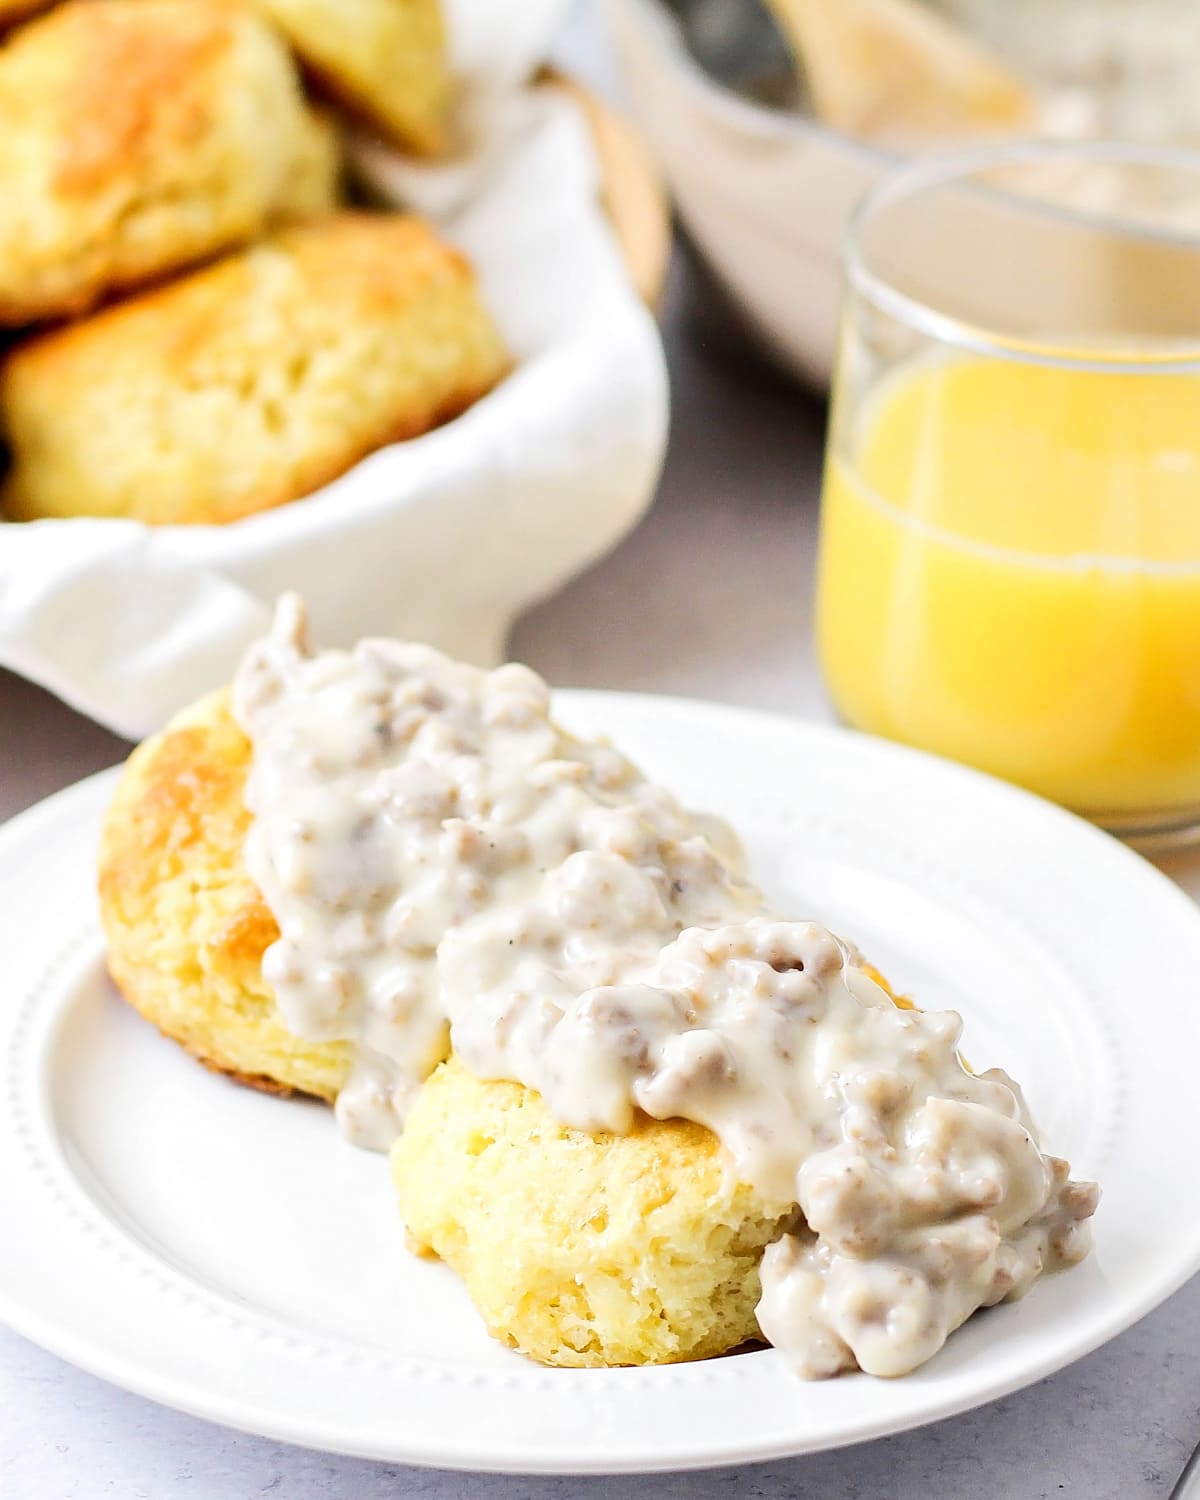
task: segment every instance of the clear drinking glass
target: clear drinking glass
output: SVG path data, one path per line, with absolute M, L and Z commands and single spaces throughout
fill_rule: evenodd
M 1188 837 L 1200 830 L 1200 155 L 1169 148 L 1030 144 L 981 148 L 899 167 L 862 202 L 852 226 L 823 501 L 818 580 L 818 650 L 828 689 L 844 721 L 964 761 L 1029 787 L 1131 838 Z

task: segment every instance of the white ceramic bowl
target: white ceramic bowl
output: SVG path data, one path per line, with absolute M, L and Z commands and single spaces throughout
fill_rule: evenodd
M 831 372 L 836 339 L 842 245 L 848 217 L 856 201 L 894 159 L 886 152 L 850 139 L 805 118 L 761 106 L 723 86 L 705 72 L 687 50 L 677 23 L 657 0 L 608 0 L 609 23 L 633 114 L 663 166 L 683 222 L 717 276 L 769 350 L 805 379 L 825 385 Z

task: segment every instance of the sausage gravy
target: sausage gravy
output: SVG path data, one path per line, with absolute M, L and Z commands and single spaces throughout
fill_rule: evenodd
M 398 1133 L 414 1093 L 449 1045 L 478 1077 L 514 1080 L 540 1092 L 564 1125 L 623 1133 L 639 1110 L 657 1119 L 684 1117 L 712 1129 L 726 1149 L 732 1170 L 776 1207 L 795 1205 L 799 1228 L 769 1247 L 762 1265 L 761 1329 L 809 1377 L 855 1368 L 897 1376 L 924 1362 L 976 1308 L 1021 1295 L 1041 1272 L 1083 1258 L 1098 1190 L 1069 1180 L 1066 1163 L 1041 1152 L 1014 1085 L 1002 1073 L 972 1074 L 958 1056 L 959 1016 L 898 1008 L 847 946 L 816 924 L 781 919 L 743 875 L 737 842 L 721 824 L 689 813 L 606 744 L 576 740 L 550 721 L 548 687 L 524 666 L 476 670 L 420 646 L 366 639 L 350 652 L 310 651 L 301 602 L 286 597 L 271 635 L 249 651 L 235 679 L 234 712 L 253 745 L 246 864 L 281 928 L 262 965 L 285 1023 L 298 1037 L 354 1043 L 354 1069 L 337 1102 L 337 1118 L 352 1141 L 384 1149 Z

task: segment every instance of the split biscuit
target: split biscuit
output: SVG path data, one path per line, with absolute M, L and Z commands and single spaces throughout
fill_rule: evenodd
M 668 1363 L 720 1355 L 761 1337 L 755 1316 L 762 1251 L 792 1224 L 792 1205 L 770 1204 L 736 1178 L 715 1134 L 687 1120 L 656 1121 L 640 1114 L 626 1135 L 577 1131 L 557 1123 L 540 1095 L 515 1083 L 481 1081 L 452 1059 L 425 1082 L 392 1153 L 393 1176 L 412 1247 L 434 1252 L 459 1273 L 492 1335 L 545 1365 L 602 1366 Z
M 758 1265 L 764 1246 L 782 1231 L 789 1208 L 768 1205 L 734 1179 L 715 1136 L 697 1124 L 639 1119 L 630 1135 L 588 1134 L 556 1124 L 538 1095 L 516 1084 L 480 1082 L 454 1061 L 437 1070 L 424 1085 L 392 1157 L 395 1179 L 413 1247 L 436 1252 L 461 1274 L 493 1334 L 542 1362 L 563 1365 L 656 1363 L 719 1354 L 757 1336 Z M 284 1027 L 261 971 L 262 955 L 279 930 L 244 868 L 242 849 L 250 819 L 242 801 L 252 748 L 232 718 L 226 691 L 205 698 L 132 753 L 103 826 L 98 893 L 112 976 L 126 999 L 149 1021 L 211 1068 L 272 1092 L 299 1091 L 332 1102 L 350 1070 L 348 1044 L 301 1042 Z

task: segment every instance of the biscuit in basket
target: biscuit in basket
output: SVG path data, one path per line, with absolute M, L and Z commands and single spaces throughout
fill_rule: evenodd
M 73 0 L 14 32 L 0 50 L 0 180 L 4 192 L 0 224 L 0 323 L 12 326 L 81 313 L 111 293 L 137 285 L 251 239 L 289 211 L 291 199 L 324 206 L 333 197 L 337 155 L 317 141 L 295 64 L 278 33 L 259 16 L 223 0 Z
M 349 6 L 342 0 L 254 0 L 260 10 L 271 17 L 289 39 L 304 64 L 329 95 L 403 145 L 425 156 L 441 153 L 447 145 L 447 116 L 451 95 L 445 31 L 439 0 L 356 0 Z
M 435 1072 L 422 1089 L 392 1155 L 393 1177 L 413 1248 L 435 1252 L 461 1275 L 491 1334 L 542 1363 L 561 1366 L 642 1365 L 709 1357 L 761 1338 L 755 1315 L 762 1250 L 788 1227 L 790 1205 L 769 1205 L 732 1175 L 717 1138 L 702 1126 L 684 1120 L 656 1121 L 640 1115 L 629 1135 L 594 1134 L 565 1127 L 555 1120 L 540 1095 L 514 1083 L 480 1081 L 453 1059 Z
M 250 761 L 250 745 L 232 718 L 226 692 L 202 700 L 131 754 L 103 827 L 99 863 L 99 899 L 112 976 L 128 1001 L 145 1017 L 208 1066 L 274 1092 L 300 1091 L 332 1101 L 349 1067 L 346 1044 L 301 1042 L 283 1027 L 261 973 L 261 954 L 279 933 L 273 918 L 243 868 L 241 849 L 250 818 L 243 805 L 243 788 Z
M 13 463 L 2 498 L 14 518 L 80 515 L 133 517 L 152 524 L 224 523 L 311 493 L 381 446 L 422 433 L 470 405 L 505 374 L 507 356 L 493 322 L 480 302 L 470 266 L 422 222 L 409 216 L 347 213 L 296 227 L 214 265 L 18 347 L 0 371 L 0 401 Z

